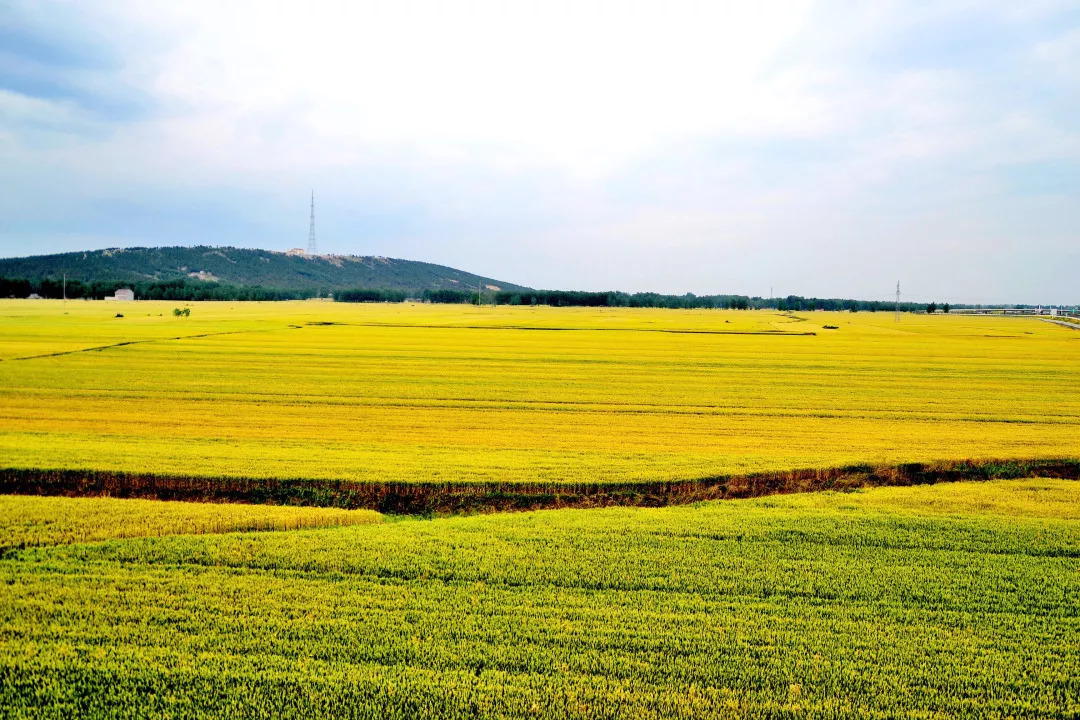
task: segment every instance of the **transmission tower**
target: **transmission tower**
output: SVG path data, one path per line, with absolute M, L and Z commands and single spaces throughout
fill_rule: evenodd
M 315 228 L 315 216 L 314 195 L 312 190 L 311 203 L 308 248 L 307 253 L 313 256 L 317 254 Z
M 900 321 L 900 294 L 901 296 L 900 288 L 900 284 L 898 280 L 896 290 L 895 311 L 894 322 L 899 323 Z

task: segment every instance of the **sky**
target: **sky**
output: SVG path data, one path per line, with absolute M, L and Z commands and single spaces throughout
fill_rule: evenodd
M 282 250 L 307 246 L 310 194 L 314 190 L 319 252 L 421 259 L 537 288 L 817 296 L 891 300 L 898 280 L 905 300 L 949 302 L 1080 303 L 1080 0 L 785 2 L 588 2 L 271 2 L 107 0 L 72 2 L 0 0 L 0 257 L 114 247 L 216 244 Z

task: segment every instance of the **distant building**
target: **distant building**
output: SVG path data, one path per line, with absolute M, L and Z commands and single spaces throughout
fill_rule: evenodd
M 36 293 L 32 293 L 26 298 L 32 300 L 36 300 L 43 299 L 43 297 Z
M 104 300 L 129 301 L 134 301 L 134 293 L 132 289 L 122 288 L 124 289 L 118 289 L 113 296 L 106 296 Z
M 307 255 L 307 251 L 301 248 L 294 248 L 289 250 L 284 253 L 288 256 L 303 256 Z

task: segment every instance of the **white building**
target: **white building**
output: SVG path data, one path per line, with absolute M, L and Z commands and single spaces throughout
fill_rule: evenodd
M 106 296 L 104 300 L 130 301 L 134 301 L 134 293 L 132 289 L 122 288 L 124 289 L 118 289 L 113 296 Z

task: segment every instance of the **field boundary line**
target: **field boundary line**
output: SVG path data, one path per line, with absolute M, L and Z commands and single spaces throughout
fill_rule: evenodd
M 1045 322 L 1069 328 L 1070 329 L 1080 331 L 1080 324 L 1046 318 L 1037 318 Z
M 206 502 L 312 506 L 378 510 L 387 514 L 420 515 L 619 506 L 657 507 L 713 500 L 737 499 L 827 490 L 846 491 L 870 487 L 923 485 L 948 482 L 1025 478 L 1033 476 L 1080 480 L 1080 458 L 1041 458 L 949 461 L 884 465 L 860 464 L 829 468 L 792 470 L 738 475 L 719 475 L 688 480 L 599 483 L 446 483 L 370 482 L 321 479 L 220 477 L 144 474 L 106 471 L 12 468 L 0 468 L 0 493 L 76 497 L 111 497 Z
M 258 329 L 254 330 L 240 330 L 204 333 L 189 335 L 126 341 L 104 345 L 36 355 L 11 358 L 10 361 L 20 361 L 58 357 L 87 352 L 91 352 L 142 344 L 173 341 L 208 337 L 269 331 L 271 329 Z
M 353 323 L 322 321 L 312 321 L 304 324 L 308 327 L 319 327 L 340 326 L 363 327 L 430 329 L 507 330 L 565 332 L 643 332 L 677 334 L 710 335 L 753 335 L 776 336 L 817 336 L 816 332 L 809 331 L 795 332 L 788 332 L 780 330 L 695 330 L 691 329 L 588 327 L 548 327 L 505 325 L 457 325 L 435 324 L 383 323 Z

